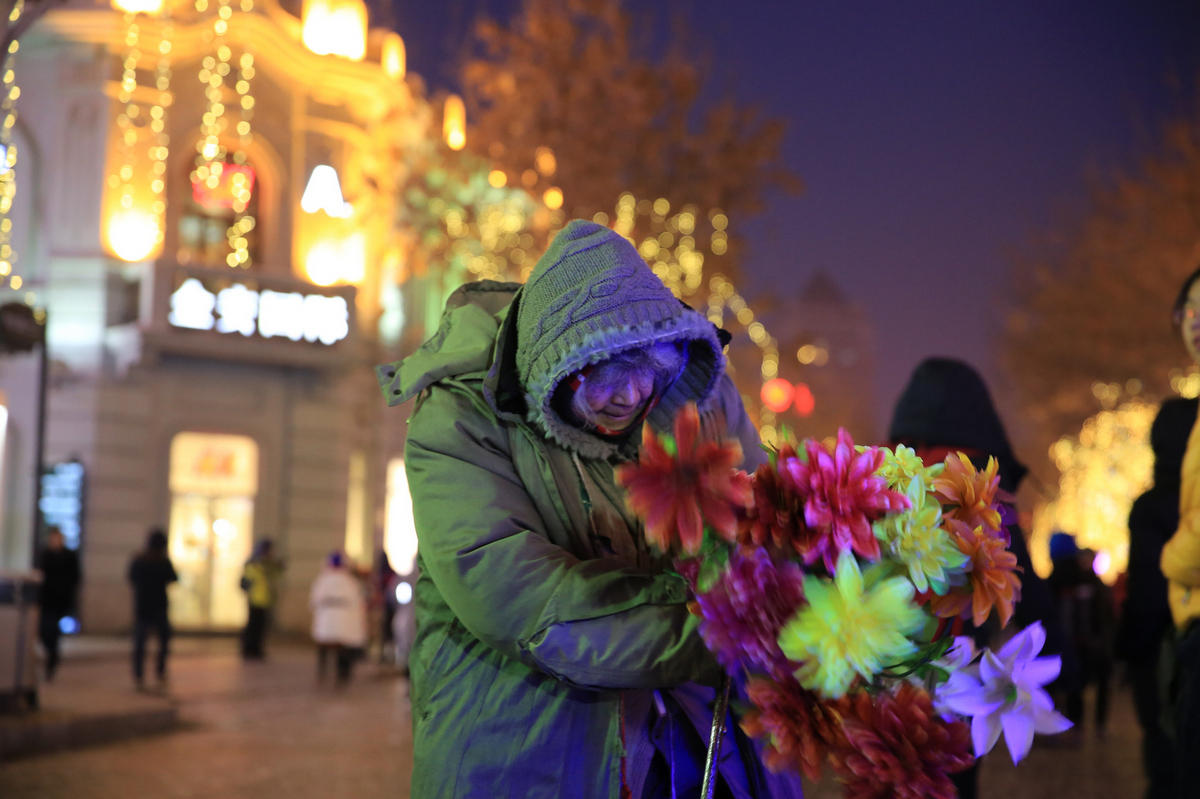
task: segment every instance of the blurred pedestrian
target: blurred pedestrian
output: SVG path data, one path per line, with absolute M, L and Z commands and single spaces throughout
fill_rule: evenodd
M 166 669 L 171 633 L 168 610 L 167 586 L 179 578 L 167 554 L 167 537 L 160 527 L 150 529 L 145 549 L 135 556 L 129 565 L 128 578 L 133 587 L 134 609 L 132 676 L 139 690 L 144 689 L 144 660 L 147 637 L 152 634 L 156 635 L 158 646 L 155 667 L 156 678 L 160 686 L 165 685 L 167 677 Z
M 75 612 L 80 575 L 79 561 L 76 552 L 66 547 L 64 537 L 58 527 L 50 526 L 47 530 L 45 545 L 38 555 L 36 564 L 42 575 L 39 603 L 39 636 L 45 651 L 45 677 L 47 681 L 53 680 L 60 658 L 60 625 L 63 618 Z
M 263 539 L 256 544 L 251 557 L 244 566 L 241 585 L 246 594 L 248 608 L 247 619 L 241 638 L 241 653 L 243 658 L 249 660 L 262 660 L 265 656 L 265 641 L 270 625 L 272 613 L 277 599 L 279 578 L 283 570 L 283 562 L 274 555 L 273 540 Z
M 1200 650 L 1200 507 L 1200 424 L 1194 424 L 1189 436 L 1181 470 L 1179 523 L 1174 535 L 1163 547 L 1159 564 L 1168 582 L 1168 599 L 1176 632 L 1173 715 L 1176 738 L 1176 791 L 1179 796 L 1193 796 L 1200 791 Z M 1195 362 L 1200 363 L 1200 269 L 1196 269 L 1184 282 L 1174 305 L 1174 321 L 1179 325 L 1185 348 Z
M 397 605 L 394 592 L 398 578 L 385 551 L 381 549 L 376 554 L 375 565 L 369 576 L 368 613 L 368 620 L 372 638 L 378 638 L 378 658 L 380 664 L 392 659 L 393 627 L 392 623 Z
M 1076 735 L 1082 732 L 1085 715 L 1085 690 L 1093 686 L 1095 695 L 1093 725 L 1099 737 L 1103 737 L 1107 728 L 1110 683 L 1115 632 L 1115 610 L 1111 591 L 1094 571 L 1095 551 L 1085 548 L 1079 548 L 1074 537 L 1066 532 L 1056 532 L 1051 536 L 1050 552 L 1053 569 L 1048 581 L 1058 609 L 1060 622 L 1067 636 L 1067 643 L 1077 665 L 1076 677 L 1065 685 L 1066 695 L 1065 714 L 1075 725 Z
M 368 639 L 366 605 L 361 581 L 349 572 L 341 552 L 333 552 L 328 557 L 324 566 L 312 584 L 310 595 L 310 606 L 312 613 L 312 636 L 317 646 L 318 664 L 318 681 L 324 681 L 327 669 L 327 661 L 331 656 L 336 666 L 336 683 L 344 686 L 350 679 L 354 662 L 363 654 Z
M 1142 737 L 1143 764 L 1148 781 L 1146 799 L 1165 799 L 1174 796 L 1174 743 L 1163 713 L 1167 705 L 1166 693 L 1168 680 L 1163 676 L 1164 667 L 1173 665 L 1173 629 L 1167 594 L 1167 583 L 1158 565 L 1164 545 L 1178 527 L 1181 471 L 1188 435 L 1197 418 L 1197 399 L 1176 398 L 1164 401 L 1150 429 L 1150 442 L 1154 455 L 1154 485 L 1135 500 L 1129 516 L 1130 543 L 1126 592 L 1119 621 L 1116 646 L 1118 658 L 1125 662 Z
M 1011 623 L 1020 629 L 1040 620 L 1046 632 L 1045 654 L 1060 654 L 1063 650 L 1063 632 L 1057 621 L 1049 589 L 1034 571 L 1016 509 L 1016 491 L 1027 470 L 1014 454 L 1008 436 L 983 379 L 973 367 L 962 361 L 941 356 L 924 359 L 914 370 L 894 409 L 888 435 L 891 445 L 903 444 L 914 449 L 927 465 L 941 464 L 950 453 L 963 452 L 977 468 L 984 468 L 990 456 L 998 461 L 999 485 L 997 493 L 1002 520 L 1021 571 L 1021 591 Z M 961 798 L 972 799 L 978 794 L 978 763 L 963 772 L 951 775 Z M 972 630 L 968 623 L 967 628 L 979 646 L 991 644 L 1000 631 L 991 626 Z

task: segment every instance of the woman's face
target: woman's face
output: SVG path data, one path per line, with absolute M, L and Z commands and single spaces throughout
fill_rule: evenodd
M 1195 362 L 1200 363 L 1200 280 L 1196 280 L 1189 289 L 1186 302 L 1183 308 L 1180 324 L 1181 335 L 1188 353 Z
M 655 383 L 653 370 L 618 360 L 611 360 L 598 363 L 586 372 L 576 392 L 573 404 L 578 414 L 599 427 L 616 432 L 625 430 L 638 421 L 654 394 Z

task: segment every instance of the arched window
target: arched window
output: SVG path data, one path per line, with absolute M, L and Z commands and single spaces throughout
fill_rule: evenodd
M 260 260 L 260 237 L 257 231 L 257 218 L 260 194 L 255 167 L 249 162 L 236 163 L 227 156 L 224 161 L 214 161 L 192 168 L 186 177 L 190 192 L 182 204 L 178 224 L 178 262 L 182 265 L 253 268 Z

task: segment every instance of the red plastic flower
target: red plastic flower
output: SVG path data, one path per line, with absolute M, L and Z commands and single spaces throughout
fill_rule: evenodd
M 794 458 L 783 465 L 800 494 L 805 496 L 805 521 L 809 529 L 808 549 L 801 553 L 806 565 L 822 558 L 826 568 L 832 575 L 840 552 L 849 549 L 869 560 L 877 560 L 880 556 L 879 546 L 870 523 L 892 511 L 906 510 L 912 506 L 910 500 L 900 492 L 888 489 L 886 479 L 876 474 L 884 459 L 881 449 L 869 447 L 858 453 L 848 432 L 839 428 L 836 444 L 832 452 L 816 441 L 806 441 L 807 463 Z
M 780 449 L 774 463 L 763 463 L 752 476 L 753 503 L 749 511 L 740 521 L 737 540 L 740 545 L 749 548 L 766 547 L 774 552 L 787 555 L 804 553 L 808 549 L 807 538 L 808 531 L 804 519 L 804 498 L 787 472 L 786 463 L 799 460 L 791 444 L 783 444 Z
M 960 452 L 946 456 L 944 470 L 932 483 L 937 499 L 948 508 L 944 511 L 945 517 L 959 519 L 972 529 L 981 526 L 989 530 L 1001 530 L 1001 513 L 995 501 L 999 481 L 998 464 L 994 457 L 989 457 L 986 467 L 978 472 L 967 456 Z
M 962 721 L 946 722 L 935 713 L 931 697 L 926 691 L 908 682 L 902 682 L 894 693 L 855 692 L 843 705 L 845 715 L 838 744 L 830 749 L 830 760 L 845 788 L 844 796 L 856 799 L 952 799 L 958 794 L 947 774 L 967 768 L 973 760 L 969 726 Z
M 763 760 L 772 773 L 787 770 L 797 771 L 814 781 L 820 779 L 821 767 L 829 747 L 840 745 L 840 719 L 836 709 L 844 700 L 834 703 L 823 703 L 815 694 L 804 689 L 792 677 L 781 681 L 764 678 L 750 678 L 745 689 L 751 706 L 743 715 L 741 727 L 750 737 L 764 740 Z
M 993 608 L 999 609 L 1001 626 L 1007 625 L 1020 594 L 1020 580 L 1016 573 L 1018 568 L 1016 556 L 1006 548 L 1006 542 L 999 533 L 979 527 L 971 528 L 958 519 L 949 518 L 943 520 L 943 525 L 958 547 L 969 559 L 966 585 L 953 587 L 943 596 L 933 596 L 930 601 L 931 611 L 940 618 L 969 617 L 977 627 L 983 624 Z
M 626 489 L 630 506 L 645 522 L 647 540 L 664 552 L 671 552 L 677 540 L 683 554 L 694 554 L 700 550 L 705 522 L 725 539 L 733 541 L 737 530 L 737 512 L 751 502 L 750 476 L 734 468 L 742 459 L 741 447 L 736 441 L 718 442 L 701 438 L 699 414 L 695 404 L 688 404 L 677 416 L 674 425 L 674 452 L 646 425 L 643 430 L 643 442 L 638 462 L 617 467 L 617 481 Z

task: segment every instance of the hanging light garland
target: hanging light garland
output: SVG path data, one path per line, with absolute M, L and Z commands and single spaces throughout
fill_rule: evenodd
M 15 39 L 9 46 L 0 87 L 0 151 L 3 155 L 0 159 L 0 288 L 6 284 L 13 290 L 20 290 L 24 280 L 15 271 L 16 254 L 11 245 L 13 226 L 11 212 L 16 190 L 15 168 L 17 157 L 17 149 L 12 139 L 16 118 L 15 103 L 21 92 L 16 84 L 13 61 L 20 44 Z M 9 16 L 8 24 L 10 28 L 17 23 L 24 9 L 24 0 L 17 0 Z
M 234 9 L 231 0 L 218 0 L 211 33 L 212 53 L 202 59 L 198 79 L 204 87 L 205 100 L 194 168 L 190 176 L 193 187 L 214 194 L 220 188 L 235 216 L 226 230 L 227 252 L 224 262 L 231 268 L 247 268 L 251 266 L 248 235 L 256 225 L 256 219 L 248 211 L 253 192 L 254 173 L 247 163 L 247 147 L 252 138 L 251 122 L 255 105 L 251 87 L 255 71 L 253 54 L 248 51 L 242 52 L 236 62 L 236 75 L 233 51 L 226 40 Z M 234 129 L 238 142 L 230 154 L 225 142 L 229 122 L 226 101 L 228 83 L 232 83 L 238 101 L 239 117 Z M 209 10 L 209 0 L 195 0 L 194 7 L 202 15 Z M 240 0 L 240 10 L 246 14 L 254 10 L 253 0 Z
M 149 126 L 151 133 L 149 149 L 149 159 L 151 167 L 151 175 L 152 213 L 159 219 L 164 219 L 166 206 L 164 195 L 166 184 L 167 163 L 169 154 L 169 136 L 166 126 L 166 111 L 172 102 L 170 87 L 172 74 L 171 61 L 173 27 L 169 18 L 162 21 L 155 78 L 155 98 L 149 109 Z M 163 230 L 160 224 L 158 242 L 162 242 Z
M 255 228 L 256 220 L 248 211 L 253 189 L 253 174 L 247 164 L 247 149 L 252 137 L 251 121 L 254 113 L 255 99 L 251 91 L 255 71 L 253 53 L 243 50 L 238 60 L 238 72 L 235 88 L 239 103 L 240 118 L 235 127 L 238 143 L 231 159 L 236 168 L 230 178 L 230 184 L 235 218 L 227 230 L 226 236 L 230 247 L 226 260 L 229 267 L 248 268 L 251 264 L 248 234 Z M 253 11 L 253 0 L 241 0 L 241 9 L 245 14 Z

